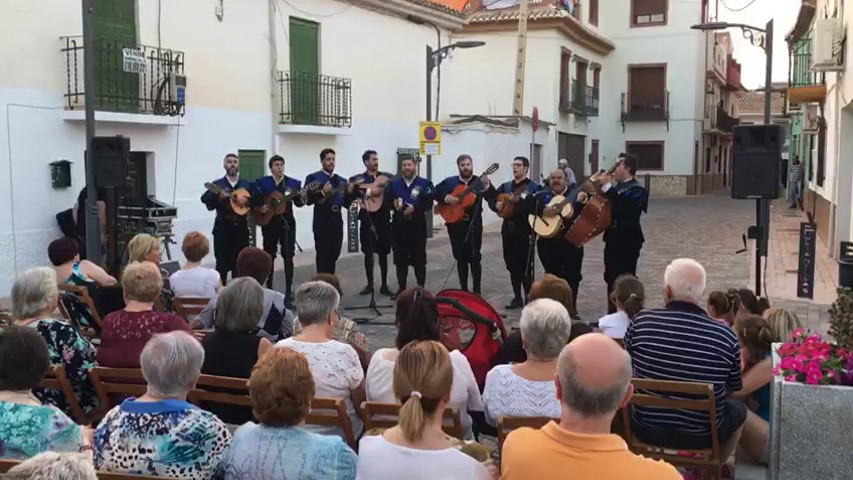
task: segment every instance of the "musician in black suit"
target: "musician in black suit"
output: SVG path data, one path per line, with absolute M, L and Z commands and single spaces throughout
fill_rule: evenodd
M 549 238 L 539 237 L 537 244 L 540 260 L 546 272 L 557 276 L 566 280 L 572 290 L 573 304 L 577 306 L 577 301 L 579 286 L 582 279 L 582 267 L 584 252 L 583 247 L 577 247 L 567 241 L 565 236 L 569 226 L 580 210 L 581 205 L 577 203 L 577 193 L 568 190 L 567 177 L 565 170 L 557 168 L 549 176 L 549 191 L 541 195 L 539 205 L 539 214 L 557 215 L 561 213 L 554 208 L 546 205 L 556 196 L 561 196 L 569 199 L 573 207 L 572 217 L 562 219 L 562 226 L 556 235 Z M 537 221 L 543 221 L 540 217 Z
M 321 150 L 320 157 L 322 169 L 306 176 L 304 184 L 307 185 L 315 181 L 320 181 L 321 188 L 312 190 L 307 193 L 307 205 L 314 205 L 313 228 L 316 255 L 315 260 L 317 273 L 335 273 L 336 264 L 341 252 L 343 240 L 343 224 L 342 209 L 348 208 L 352 201 L 352 188 L 344 178 L 334 172 L 336 160 L 336 152 L 330 148 Z
M 359 223 L 359 236 L 362 252 L 364 256 L 364 266 L 367 279 L 367 285 L 359 294 L 368 295 L 374 292 L 374 254 L 378 256 L 381 278 L 380 294 L 389 296 L 393 294 L 387 286 L 388 256 L 391 251 L 392 240 L 391 229 L 391 213 L 392 207 L 388 196 L 384 194 L 388 187 L 393 175 L 379 171 L 379 158 L 377 152 L 373 150 L 367 150 L 361 157 L 366 168 L 365 172 L 351 177 L 350 182 L 360 182 L 362 198 L 383 196 L 382 206 L 375 212 L 370 212 L 365 208 L 361 208 L 358 215 Z M 370 187 L 381 175 L 390 179 L 387 185 Z

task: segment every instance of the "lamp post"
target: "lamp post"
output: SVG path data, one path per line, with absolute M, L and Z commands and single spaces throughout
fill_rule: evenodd
M 774 21 L 772 18 L 764 28 L 739 23 L 717 22 L 711 22 L 691 26 L 691 29 L 706 31 L 724 30 L 730 28 L 740 28 L 744 37 L 753 45 L 761 47 L 764 51 L 766 56 L 765 77 L 765 87 L 764 124 L 771 125 L 772 73 L 773 51 Z M 767 256 L 768 251 L 770 213 L 770 202 L 765 199 L 757 199 L 756 204 L 756 254 L 755 277 L 755 295 L 761 296 L 761 256 Z

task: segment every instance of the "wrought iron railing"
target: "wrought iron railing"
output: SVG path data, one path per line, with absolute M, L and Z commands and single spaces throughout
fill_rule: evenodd
M 597 117 L 599 114 L 599 102 L 600 92 L 599 88 L 591 86 L 586 86 L 586 99 L 585 110 L 587 116 Z
M 629 105 L 628 96 L 626 93 L 622 93 L 621 100 L 621 120 L 624 132 L 626 122 L 661 121 L 666 122 L 668 131 L 669 127 L 669 112 L 670 92 L 666 91 L 664 96 L 658 102 L 632 99 Z
M 716 123 L 716 128 L 723 132 L 732 133 L 732 128 L 740 124 L 740 120 L 731 116 L 721 107 L 717 106 Z
M 280 102 L 279 123 L 284 124 L 341 127 L 352 127 L 352 89 L 351 80 L 347 78 L 333 77 L 302 72 L 281 71 L 278 78 Z
M 102 40 L 95 45 L 95 79 L 94 106 L 95 110 L 162 115 L 184 115 L 185 104 L 171 101 L 170 76 L 184 74 L 185 54 L 179 51 L 142 45 L 128 45 Z M 85 108 L 84 53 L 82 36 L 63 36 L 61 51 L 65 58 L 66 82 L 66 108 L 73 109 Z
M 823 83 L 822 77 L 816 72 L 812 70 L 813 57 L 812 52 L 812 39 L 809 37 L 804 37 L 797 41 L 791 49 L 791 63 L 789 83 L 789 87 L 799 87 L 819 85 Z
M 576 79 L 572 81 L 570 103 L 570 111 L 578 115 L 586 115 L 586 110 L 585 106 L 586 102 L 585 93 L 581 84 Z

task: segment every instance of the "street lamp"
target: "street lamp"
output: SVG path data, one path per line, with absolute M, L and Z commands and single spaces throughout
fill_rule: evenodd
M 766 56 L 765 79 L 764 94 L 765 92 L 764 122 L 767 126 L 771 124 L 772 72 L 774 22 L 772 18 L 764 28 L 739 23 L 717 22 L 710 22 L 691 26 L 691 29 L 706 31 L 724 30 L 730 28 L 740 28 L 744 37 L 753 45 L 761 47 L 764 51 Z M 767 256 L 768 252 L 770 204 L 767 199 L 757 199 L 756 204 L 756 211 L 757 223 L 755 231 L 756 246 L 755 291 L 756 296 L 761 296 L 761 256 Z

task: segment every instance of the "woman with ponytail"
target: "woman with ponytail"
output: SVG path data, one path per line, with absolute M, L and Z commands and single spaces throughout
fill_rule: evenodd
M 630 322 L 644 307 L 645 296 L 643 283 L 632 274 L 623 274 L 616 279 L 611 297 L 617 309 L 615 313 L 606 315 L 599 319 L 599 328 L 602 333 L 612 338 L 623 338 Z
M 730 290 L 727 292 L 717 291 L 711 292 L 708 298 L 707 313 L 715 319 L 728 326 L 732 326 L 736 317 L 742 308 L 739 295 L 736 290 Z
M 442 431 L 442 414 L 450 405 L 451 393 L 455 375 L 451 356 L 439 341 L 414 341 L 406 345 L 400 350 L 393 368 L 393 393 L 402 404 L 398 425 L 376 436 L 365 436 L 360 441 L 357 479 L 366 480 L 429 480 L 433 479 L 458 480 L 483 480 L 497 478 L 498 471 L 490 466 L 492 473 L 482 463 L 454 448 L 452 439 Z
M 372 402 L 389 403 L 398 403 L 393 387 L 393 373 L 400 351 L 408 344 L 415 341 L 440 341 L 437 303 L 433 295 L 421 287 L 406 289 L 398 295 L 396 306 L 396 324 L 398 329 L 395 343 L 397 348 L 387 348 L 376 351 L 373 355 L 368 368 L 365 381 L 367 400 Z M 460 414 L 466 439 L 473 439 L 473 420 L 469 412 L 483 412 L 483 404 L 479 389 L 472 369 L 466 357 L 458 349 L 449 353 L 453 376 L 453 384 L 450 397 L 450 407 L 456 408 Z
M 743 367 L 742 389 L 733 393 L 732 397 L 746 402 L 756 414 L 749 412 L 739 444 L 758 461 L 763 461 L 766 442 L 769 431 L 770 393 L 770 383 L 772 379 L 772 368 L 771 349 L 775 336 L 768 322 L 762 316 L 742 314 L 735 319 L 734 329 L 739 337 Z

